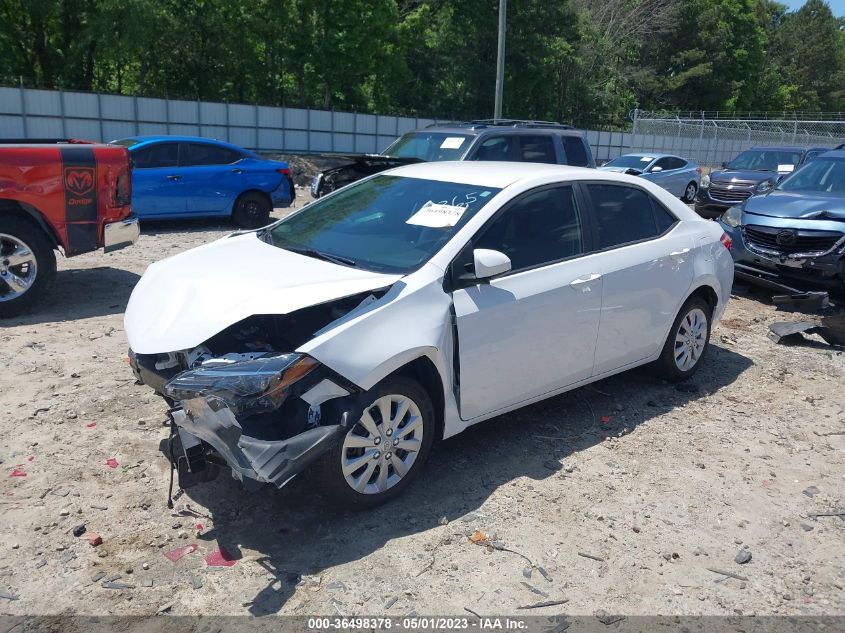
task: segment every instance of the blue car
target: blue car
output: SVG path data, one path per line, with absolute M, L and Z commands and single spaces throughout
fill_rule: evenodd
M 731 240 L 737 278 L 751 281 L 793 280 L 840 291 L 845 290 L 845 150 L 827 152 L 804 164 L 774 186 L 728 209 L 719 221 Z
M 181 219 L 207 217 L 230 217 L 236 225 L 247 228 L 256 228 L 269 223 L 269 214 L 274 206 L 288 207 L 296 197 L 288 163 L 264 159 L 249 151 L 224 142 L 196 137 L 182 136 L 137 136 L 111 142 L 128 148 L 133 166 L 132 187 L 132 209 L 141 220 Z

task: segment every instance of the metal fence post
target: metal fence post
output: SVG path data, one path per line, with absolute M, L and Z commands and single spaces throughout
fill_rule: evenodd
M 254 120 L 255 142 L 255 146 L 253 149 L 257 150 L 261 149 L 259 139 L 259 108 L 258 104 L 254 104 Z
M 311 108 L 307 108 L 306 129 L 306 151 L 311 152 Z
M 168 136 L 171 131 L 171 123 L 170 118 L 171 120 L 170 109 L 170 102 L 169 98 L 165 98 L 166 118 L 166 129 Z
M 286 107 L 282 106 L 281 110 L 282 130 L 281 128 L 282 136 L 282 150 L 286 152 Z
M 229 105 L 228 101 L 224 101 L 226 115 L 225 119 L 226 137 L 226 142 L 231 142 L 230 118 Z
M 61 130 L 61 136 L 64 138 L 68 138 L 66 122 L 64 90 L 60 88 L 59 92 L 60 108 Z
M 21 116 L 22 127 L 23 131 L 23 135 L 25 138 L 28 137 L 28 130 L 27 113 L 26 104 L 25 89 L 23 85 L 23 79 L 21 76 L 20 80 L 19 93 L 20 98 Z
M 98 92 L 96 93 L 98 109 L 99 127 L 99 134 L 101 142 L 105 142 L 104 134 L 103 121 L 102 104 L 101 93 Z
M 199 136 L 202 137 L 203 135 L 203 129 L 201 111 L 201 105 L 199 100 L 196 100 L 196 117 L 198 129 Z
M 135 135 L 139 135 L 140 133 L 139 108 L 138 110 L 138 99 L 137 95 L 133 95 L 133 105 L 134 127 Z

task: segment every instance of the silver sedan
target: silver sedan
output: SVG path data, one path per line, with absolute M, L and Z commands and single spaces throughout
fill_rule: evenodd
M 685 202 L 692 203 L 700 186 L 701 176 L 701 168 L 691 160 L 668 154 L 646 153 L 634 153 L 620 156 L 599 167 L 600 170 L 616 172 L 639 176 L 653 182 L 679 197 Z

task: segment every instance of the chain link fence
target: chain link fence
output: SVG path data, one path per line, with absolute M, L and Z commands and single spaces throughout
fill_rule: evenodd
M 723 113 L 713 112 L 658 113 L 634 109 L 632 114 L 633 124 L 631 139 L 631 151 L 657 152 L 675 154 L 695 161 L 706 168 L 717 168 L 722 162 L 730 160 L 743 150 L 763 145 L 833 148 L 845 142 L 845 113 L 795 113 L 793 118 L 768 118 L 768 113 L 748 113 L 744 115 L 733 114 L 727 119 Z

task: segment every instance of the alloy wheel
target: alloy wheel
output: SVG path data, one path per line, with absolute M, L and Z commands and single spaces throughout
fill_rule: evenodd
M 383 493 L 397 484 L 410 470 L 417 458 L 423 442 L 423 420 L 418 406 L 405 395 L 392 394 L 380 397 L 365 409 L 356 425 L 345 437 L 341 453 L 341 466 L 343 475 L 348 485 L 357 492 L 363 494 L 374 494 Z
M 34 252 L 26 243 L 16 236 L 0 233 L 0 302 L 16 299 L 28 291 L 35 282 L 37 273 L 37 264 Z
M 694 200 L 696 193 L 697 189 L 695 183 L 690 183 L 686 190 L 685 197 L 685 201 L 690 202 Z
M 685 372 L 691 370 L 698 362 L 706 348 L 708 331 L 707 316 L 701 308 L 692 308 L 681 321 L 675 337 L 674 354 L 674 360 L 678 369 Z

